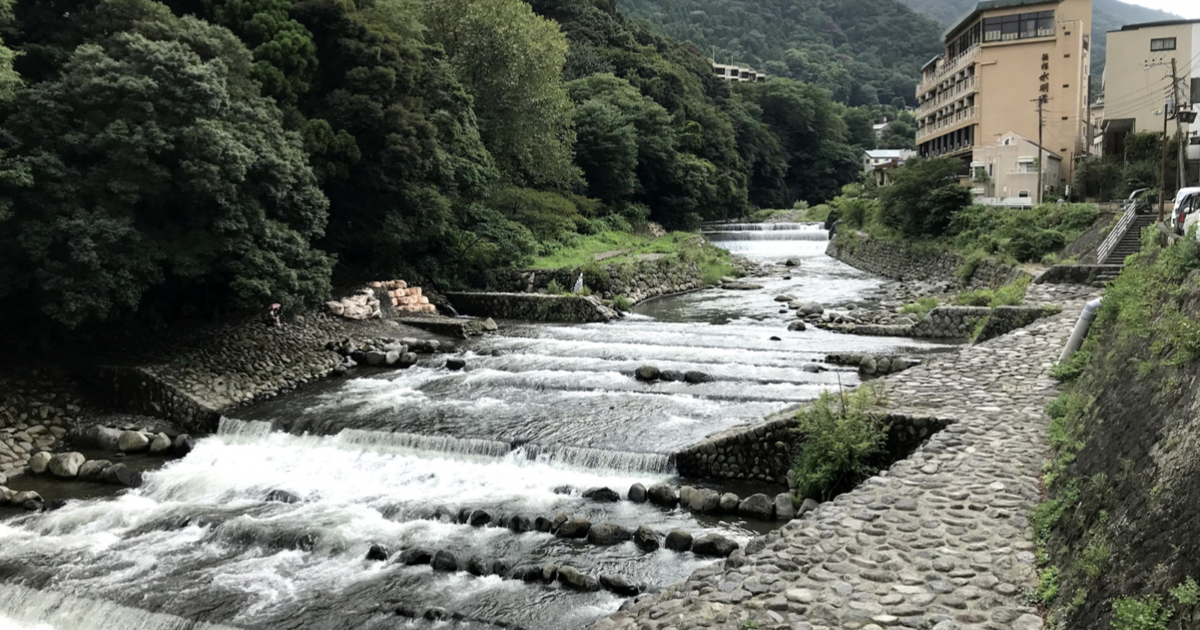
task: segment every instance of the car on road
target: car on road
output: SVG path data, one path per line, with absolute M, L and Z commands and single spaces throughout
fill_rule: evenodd
M 1186 187 L 1180 189 L 1177 193 L 1170 217 L 1170 224 L 1173 230 L 1179 234 L 1183 234 L 1187 231 L 1184 225 L 1184 202 L 1193 196 L 1200 194 L 1200 187 Z
M 1185 196 L 1181 201 L 1177 202 L 1176 212 L 1173 216 L 1179 216 L 1180 227 L 1177 231 L 1181 234 L 1187 234 L 1192 227 L 1200 224 L 1200 189 L 1198 191 Z M 1198 230 L 1197 239 L 1200 239 L 1200 230 Z

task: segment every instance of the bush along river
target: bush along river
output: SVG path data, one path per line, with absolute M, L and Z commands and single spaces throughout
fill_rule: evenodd
M 709 236 L 715 243 L 764 266 L 762 277 L 745 279 L 741 290 L 713 289 L 646 302 L 617 323 L 589 325 L 512 325 L 459 347 L 466 368 L 450 371 L 436 358 L 405 371 L 369 373 L 316 386 L 239 412 L 182 458 L 145 474 L 144 486 L 115 497 L 72 500 L 58 510 L 34 514 L 0 513 L 0 628 L 71 630 L 83 628 L 274 628 L 515 627 L 550 630 L 581 628 L 615 611 L 635 593 L 662 589 L 781 523 L 753 506 L 701 515 L 670 502 L 681 485 L 773 498 L 787 487 L 748 481 L 712 483 L 677 476 L 671 454 L 731 426 L 753 422 L 817 396 L 822 389 L 858 385 L 858 371 L 844 368 L 813 369 L 827 354 L 851 352 L 920 355 L 946 347 L 908 339 L 845 336 L 813 328 L 788 331 L 795 315 L 774 299 L 784 293 L 833 308 L 876 301 L 885 282 L 825 256 L 827 234 L 814 225 L 779 224 L 772 226 L 722 225 Z M 705 374 L 694 382 L 637 380 L 633 374 L 645 364 L 670 372 Z

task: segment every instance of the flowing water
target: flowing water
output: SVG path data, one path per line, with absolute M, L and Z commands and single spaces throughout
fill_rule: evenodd
M 831 352 L 862 351 L 925 353 L 945 348 L 910 340 L 848 337 L 817 330 L 790 333 L 774 296 L 784 293 L 834 306 L 871 301 L 882 282 L 824 256 L 825 232 L 810 224 L 781 224 L 774 226 L 722 225 L 713 240 L 740 255 L 768 264 L 798 257 L 801 267 L 760 279 L 758 291 L 709 290 L 652 301 L 614 324 L 566 326 L 514 325 L 459 347 L 468 368 L 450 373 L 436 356 L 407 371 L 371 373 L 321 384 L 225 419 L 218 434 L 202 440 L 190 455 L 147 475 L 144 487 L 113 498 L 77 500 L 54 512 L 32 515 L 0 514 L 0 629 L 163 628 L 431 628 L 446 624 L 395 617 L 396 606 L 440 607 L 468 618 L 452 627 L 483 628 L 500 621 L 538 630 L 578 629 L 618 608 L 624 600 L 606 591 L 581 594 L 546 585 L 365 560 L 368 548 L 448 550 L 463 562 L 472 557 L 516 565 L 571 564 L 587 574 L 619 573 L 648 588 L 665 587 L 712 560 L 662 550 L 645 555 L 631 543 L 602 548 L 498 527 L 470 527 L 438 517 L 465 509 L 485 509 L 495 518 L 565 514 L 598 522 L 726 534 L 742 543 L 775 524 L 711 517 L 627 502 L 595 503 L 579 496 L 586 488 L 606 486 L 624 493 L 633 482 L 678 484 L 670 454 L 716 431 L 755 420 L 816 396 L 821 389 L 858 383 L 854 371 L 806 372 L 802 368 Z M 715 378 L 710 384 L 639 383 L 631 372 L 649 362 L 663 369 L 704 371 Z M 745 494 L 781 488 L 743 484 L 721 488 Z M 264 500 L 277 489 L 300 498 L 294 504 Z

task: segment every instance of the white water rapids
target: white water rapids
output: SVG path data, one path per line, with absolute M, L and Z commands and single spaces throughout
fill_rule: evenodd
M 791 333 L 774 297 L 785 292 L 832 307 L 870 299 L 880 281 L 823 256 L 825 233 L 811 225 L 783 224 L 770 228 L 723 225 L 720 245 L 762 262 L 802 259 L 791 275 L 749 280 L 765 288 L 746 292 L 711 290 L 649 302 L 625 319 L 610 325 L 514 326 L 461 346 L 467 369 L 449 373 L 434 358 L 406 371 L 368 373 L 348 380 L 329 381 L 223 420 L 219 434 L 202 439 L 190 455 L 147 474 L 145 486 L 113 498 L 71 501 L 58 511 L 29 515 L 0 511 L 0 629 L 33 630 L 262 628 L 431 628 L 445 623 L 396 618 L 396 606 L 439 607 L 476 620 L 514 624 L 533 630 L 571 630 L 617 610 L 624 600 L 606 591 L 580 594 L 549 585 L 365 560 L 368 548 L 447 550 L 464 562 L 471 556 L 515 565 L 572 564 L 588 575 L 615 572 L 649 588 L 665 587 L 712 561 L 686 553 L 640 551 L 631 543 L 602 548 L 498 527 L 475 527 L 438 520 L 438 514 L 481 508 L 498 521 L 513 515 L 553 517 L 555 513 L 659 531 L 719 532 L 741 543 L 774 524 L 708 517 L 631 502 L 595 503 L 579 496 L 587 488 L 605 486 L 625 494 L 632 483 L 679 483 L 669 454 L 717 431 L 813 398 L 824 388 L 858 383 L 855 371 L 807 372 L 802 367 L 836 351 L 929 352 L 937 347 L 909 340 L 844 337 L 818 330 Z M 698 370 L 714 376 L 712 384 L 638 383 L 630 374 L 642 363 L 677 371 Z M 742 495 L 783 489 L 745 484 L 730 488 Z M 299 497 L 295 504 L 265 500 L 275 490 Z M 452 627 L 490 627 L 470 620 Z

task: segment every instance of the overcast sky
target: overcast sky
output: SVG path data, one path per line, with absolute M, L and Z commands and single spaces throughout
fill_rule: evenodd
M 1134 4 L 1166 11 L 1191 19 L 1200 19 L 1200 3 L 1196 0 L 1123 0 L 1125 1 Z

